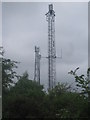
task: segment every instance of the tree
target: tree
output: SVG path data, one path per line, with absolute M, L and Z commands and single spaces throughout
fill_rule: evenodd
M 18 81 L 10 90 L 7 96 L 5 96 L 5 100 L 3 97 L 4 101 L 3 114 L 4 119 L 5 117 L 14 118 L 25 118 L 40 117 L 44 116 L 44 113 L 42 109 L 43 107 L 43 105 L 42 105 L 44 97 L 43 86 L 38 84 L 37 82 L 33 81 L 28 79 L 28 73 L 25 72 Z
M 10 88 L 11 84 L 14 84 L 14 81 L 13 81 L 15 77 L 18 77 L 17 73 L 14 71 L 14 68 L 17 68 L 17 65 L 15 65 L 19 62 L 13 61 L 10 59 L 8 59 L 2 58 L 2 83 L 3 89 Z
M 45 101 L 44 103 L 47 110 L 46 116 L 50 118 L 77 118 L 82 117 L 82 118 L 84 117 L 85 119 L 88 115 L 88 103 L 86 98 L 85 100 L 83 96 L 80 96 L 80 94 L 75 92 L 72 92 L 71 87 L 69 84 L 65 83 L 58 83 L 58 85 L 56 87 L 49 91 L 49 92 L 46 96 Z
M 78 74 L 76 73 L 79 68 L 80 67 L 76 68 L 73 72 L 72 70 L 68 73 L 74 76 L 75 78 L 76 84 L 77 82 L 76 86 L 80 88 L 81 88 L 81 93 L 80 94 L 84 96 L 84 99 L 87 99 L 87 102 L 85 102 L 89 104 L 87 105 L 88 107 L 87 106 L 88 111 L 85 109 L 87 111 L 88 115 L 89 118 L 90 116 L 90 110 L 89 112 L 90 106 L 90 68 L 87 69 L 87 76 L 86 76 L 83 74 L 79 76 L 80 75 L 76 75 Z M 87 96 L 88 98 L 89 99 L 86 98 Z M 84 113 L 84 112 L 83 111 L 83 113 Z
M 90 68 L 87 69 L 87 76 L 86 76 L 83 74 L 79 76 L 80 75 L 76 75 L 78 74 L 76 73 L 79 68 L 80 67 L 76 68 L 73 72 L 72 70 L 69 72 L 68 73 L 74 76 L 75 80 L 76 84 L 77 82 L 76 86 L 81 88 L 81 92 L 82 90 L 81 94 L 84 94 L 82 95 L 87 94 L 89 97 L 90 95 L 90 85 L 89 87 L 90 82 L 89 78 Z
M 44 92 L 43 87 L 44 86 L 40 85 L 35 81 L 30 80 L 29 77 L 28 72 L 23 73 L 23 75 L 19 77 L 17 82 L 15 84 L 14 82 L 14 78 L 17 77 L 17 73 L 15 71 L 14 73 L 14 68 L 17 68 L 17 62 L 13 61 L 12 61 L 9 59 L 4 59 L 3 62 L 3 88 L 6 89 L 10 88 L 7 93 L 8 94 L 3 94 L 3 111 L 2 109 L 3 114 L 3 118 L 36 118 L 34 119 L 43 118 L 83 118 L 87 118 L 88 116 L 88 99 L 82 95 L 74 91 L 73 93 L 71 87 L 69 84 L 65 83 L 58 83 L 56 87 L 51 90 L 48 91 L 48 93 Z M 85 86 L 87 82 L 85 83 L 81 81 L 83 81 L 83 75 L 82 77 L 77 75 L 76 72 L 78 69 L 74 70 L 76 71 L 71 71 L 70 75 L 71 74 L 75 76 L 76 82 L 79 86 L 80 84 L 82 89 L 82 82 L 84 86 Z M 11 84 L 14 83 L 14 86 L 11 87 Z M 88 86 L 84 87 L 84 88 L 88 88 L 86 87 Z M 83 89 L 85 90 L 87 89 Z

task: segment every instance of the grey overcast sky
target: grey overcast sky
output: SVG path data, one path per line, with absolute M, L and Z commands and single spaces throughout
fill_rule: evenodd
M 10 2 L 6 3 L 2 3 L 2 34 L 3 46 L 5 50 L 5 57 L 21 62 L 18 66 L 18 73 L 21 74 L 27 70 L 29 74 L 30 79 L 33 79 L 34 75 L 34 49 L 35 45 L 39 46 L 40 47 L 41 55 L 43 56 L 47 56 L 48 50 L 48 28 L 45 14 L 47 13 L 48 9 L 48 4 L 50 4 L 51 3 L 46 3 L 42 2 L 42 3 L 38 2 L 32 3 L 34 2 L 29 2 L 23 3 L 15 2 L 13 3 Z M 56 16 L 55 19 L 55 31 L 56 50 L 57 56 L 61 56 L 61 47 L 62 49 L 62 59 L 57 59 L 56 64 L 57 77 L 57 81 L 62 82 L 69 82 L 70 84 L 74 82 L 74 78 L 70 75 L 68 75 L 68 71 L 73 70 L 79 66 L 80 67 L 79 74 L 81 73 L 85 73 L 88 65 L 88 3 L 78 2 L 68 3 L 70 2 L 64 2 L 60 3 L 53 3 L 54 8 Z M 46 87 L 48 83 L 48 63 L 47 59 L 42 58 L 41 61 L 41 84 L 44 84 Z

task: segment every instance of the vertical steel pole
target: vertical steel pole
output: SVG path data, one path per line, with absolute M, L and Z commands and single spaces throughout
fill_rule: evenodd
M 49 86 L 48 84 L 49 89 L 51 89 L 55 87 L 56 83 L 56 55 L 55 40 L 55 13 L 53 9 L 53 5 L 51 3 L 49 6 L 49 10 L 47 14 L 46 12 L 46 16 L 48 23 L 48 80 L 49 84 L 48 82 Z

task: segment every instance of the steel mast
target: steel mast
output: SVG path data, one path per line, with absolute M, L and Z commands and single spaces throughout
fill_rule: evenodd
M 35 46 L 35 67 L 34 76 L 34 80 L 38 82 L 40 85 L 40 61 L 41 57 L 40 52 L 40 48 Z
M 46 12 L 46 19 L 48 23 L 48 58 L 47 56 L 48 60 L 48 78 L 49 86 L 48 84 L 49 89 L 51 89 L 55 87 L 56 83 L 56 55 L 55 40 L 55 13 L 53 9 L 53 5 L 51 3 L 49 6 L 49 10 L 47 14 Z

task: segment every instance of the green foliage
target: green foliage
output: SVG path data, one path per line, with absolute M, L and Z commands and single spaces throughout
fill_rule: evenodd
M 73 72 L 72 70 L 68 73 L 74 76 L 75 78 L 76 84 L 77 82 L 76 86 L 81 88 L 82 92 L 82 94 L 88 94 L 89 97 L 90 91 L 90 87 L 89 86 L 90 82 L 89 77 L 90 68 L 89 67 L 87 71 L 87 75 L 86 78 L 84 74 L 80 75 L 80 76 L 76 74 L 76 73 L 79 68 L 80 67 L 76 68 Z
M 66 118 L 88 118 L 88 98 L 78 93 L 74 92 L 72 92 L 72 89 L 70 85 L 66 83 L 58 83 L 56 87 L 51 90 L 47 91 L 49 92 L 47 93 L 43 90 L 43 86 L 38 84 L 37 82 L 30 80 L 29 81 L 29 76 L 27 72 L 27 71 L 21 76 L 18 79 L 17 83 L 15 83 L 14 82 L 14 78 L 17 77 L 17 73 L 15 71 L 14 73 L 14 68 L 17 68 L 16 64 L 18 63 L 14 61 L 12 61 L 9 59 L 3 59 L 3 72 L 2 70 L 3 78 L 3 88 L 6 89 L 6 92 L 4 93 L 3 91 L 3 108 L 2 113 L 3 111 L 3 118 L 31 118 L 29 119 L 36 118 L 34 119 L 43 118 Z M 82 91 L 84 88 L 84 92 L 87 92 L 88 86 L 87 88 L 88 83 L 84 75 L 77 76 L 76 72 L 79 68 L 78 67 L 75 71 L 71 71 L 70 74 L 74 75 L 77 85 L 78 86 L 82 88 Z M 89 75 L 89 73 L 87 70 L 87 75 Z M 10 85 L 13 83 L 14 83 L 14 86 Z M 10 89 L 7 89 L 6 88 L 10 87 Z
M 37 116 L 36 117 L 39 115 L 40 116 L 42 104 L 41 101 L 43 101 L 44 92 L 43 91 L 43 86 L 37 84 L 37 82 L 29 80 L 27 76 L 28 76 L 28 73 L 26 76 L 26 73 L 24 73 L 22 77 L 20 79 L 15 85 L 16 86 L 12 87 L 8 93 L 8 95 L 5 95 L 3 99 L 3 117 L 8 117 L 19 118 L 17 117 L 25 118 L 30 116 L 31 117 Z M 7 113 L 8 110 L 8 115 Z
M 68 89 L 68 86 L 62 87 L 60 87 L 66 85 L 59 84 L 52 90 L 48 93 L 45 93 L 43 90 L 43 86 L 39 85 L 38 84 L 37 82 L 26 79 L 22 76 L 15 86 L 11 88 L 9 92 L 3 96 L 3 118 L 8 118 L 6 117 L 13 118 L 70 118 L 87 117 L 88 110 L 86 109 L 88 108 L 87 99 L 84 99 L 84 97 L 79 95 L 78 93 L 73 93 Z
M 49 90 L 50 95 L 51 94 L 54 94 L 55 96 L 60 95 L 66 92 L 71 90 L 71 86 L 69 85 L 67 84 L 69 83 L 61 83 L 61 85 L 58 81 L 58 85 L 54 86 L 56 87 L 51 90 Z
M 72 92 L 71 91 L 71 85 L 70 87 L 67 83 L 63 83 L 61 84 L 59 83 L 54 89 L 50 91 L 48 95 L 48 99 L 47 103 L 49 107 L 48 109 L 50 109 L 49 112 L 50 110 L 52 114 L 50 115 L 57 118 L 59 117 L 60 118 L 74 118 L 83 117 L 87 117 L 87 113 L 89 112 L 86 113 L 85 111 L 88 111 L 88 105 L 87 99 L 84 99 L 84 97 L 79 95 L 78 93 Z
M 12 69 L 17 68 L 17 65 L 15 65 L 19 62 L 13 61 L 12 61 L 9 59 L 2 58 L 2 81 L 3 89 L 9 88 L 11 85 L 12 84 L 15 82 L 13 80 L 16 76 L 17 78 L 17 73 Z

